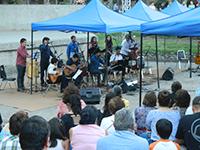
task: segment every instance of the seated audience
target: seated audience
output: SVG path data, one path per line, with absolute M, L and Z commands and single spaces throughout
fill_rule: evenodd
M 111 133 L 115 132 L 115 130 L 113 124 L 114 120 L 114 116 L 115 112 L 123 108 L 124 107 L 125 107 L 124 103 L 119 96 L 112 98 L 108 104 L 109 110 L 112 115 L 108 117 L 103 118 L 100 126 L 102 129 L 106 130 L 106 134 L 113 134 Z
M 199 141 L 200 133 L 200 96 L 196 96 L 198 97 L 195 97 L 192 103 L 192 109 L 194 113 L 195 114 L 183 116 L 180 120 L 178 127 L 178 129 L 176 135 L 176 142 L 180 144 L 184 144 L 186 146 L 187 150 L 199 150 L 200 148 L 200 139 Z
M 170 93 L 171 97 L 170 107 L 172 107 L 175 102 L 175 99 L 174 96 L 175 98 L 175 94 L 178 90 L 182 89 L 182 86 L 180 82 L 178 81 L 176 81 L 172 83 L 171 88 L 172 93 L 171 94 Z
M 115 94 L 111 92 L 111 93 L 106 94 L 105 100 L 103 108 L 103 113 L 100 112 L 100 115 L 98 116 L 98 120 L 97 124 L 100 125 L 103 118 L 108 117 L 112 115 L 109 110 L 108 106 L 108 102 L 109 103 L 111 99 L 115 97 Z
M 33 116 L 28 119 L 24 121 L 23 125 L 22 125 L 20 134 L 19 139 L 22 150 L 47 150 L 49 145 L 49 140 L 48 142 L 50 135 L 50 128 L 48 123 L 46 120 L 39 116 Z
M 143 102 L 143 106 L 139 107 L 136 108 L 134 114 L 135 112 L 135 119 L 137 127 L 136 133 L 139 135 L 145 132 L 147 132 L 146 125 L 146 118 L 149 112 L 152 110 L 157 109 L 155 108 L 157 101 L 157 97 L 155 93 L 156 92 L 150 91 L 152 92 L 147 92 L 144 97 Z
M 170 136 L 172 132 L 172 128 L 173 128 L 172 124 L 169 120 L 165 119 L 161 119 L 157 121 L 156 125 L 156 129 L 158 136 L 159 134 L 160 140 L 157 141 L 151 144 L 150 145 L 150 150 L 180 150 L 180 145 L 179 145 L 176 143 L 170 140 L 169 139 Z
M 190 95 L 187 90 L 185 90 L 181 89 L 177 91 L 174 98 L 175 100 L 174 109 L 178 109 L 180 112 L 182 118 L 184 116 L 186 111 L 190 104 Z
M 53 119 L 49 120 L 50 132 L 51 130 L 50 139 L 50 144 L 51 144 L 49 148 L 47 149 L 50 150 L 68 150 L 69 148 L 69 146 L 68 141 L 66 137 L 64 125 L 62 124 L 62 120 L 61 120 L 57 118 L 51 118 Z
M 69 95 L 75 94 L 79 96 L 80 96 L 80 93 L 78 87 L 76 86 L 72 83 L 70 83 L 65 89 L 63 95 L 63 100 L 59 101 L 57 108 L 58 112 L 57 111 L 57 116 L 60 118 L 61 117 L 65 114 L 68 114 L 71 109 L 72 108 L 68 105 L 65 104 L 69 103 L 71 105 L 69 101 Z M 86 103 L 81 99 L 80 98 L 81 109 L 83 109 L 86 105 Z M 77 106 L 78 105 L 76 108 L 80 107 L 79 106 L 79 102 L 76 102 Z
M 119 110 L 115 113 L 114 121 L 114 125 L 116 132 L 115 132 L 112 134 L 102 138 L 97 142 L 97 150 L 148 150 L 148 142 L 144 139 L 138 136 L 134 133 L 134 121 L 132 113 L 128 110 L 124 108 Z
M 28 119 L 28 115 L 27 113 L 23 111 L 18 111 L 20 112 L 17 112 L 10 117 L 9 122 L 9 128 L 11 135 L 6 137 L 3 139 L 2 140 L 0 144 L 0 149 L 2 150 L 6 149 L 5 150 L 13 149 L 17 150 L 21 150 L 20 144 L 19 141 L 19 136 L 22 126 L 23 122 Z
M 125 107 L 128 107 L 129 105 L 129 101 L 128 100 L 123 98 L 122 95 L 122 89 L 119 85 L 115 85 L 112 90 L 112 92 L 116 95 L 114 96 L 119 96 L 121 98 L 125 105 Z
M 146 120 L 146 124 L 148 129 L 151 130 L 151 139 L 153 142 L 158 140 L 161 138 L 157 135 L 156 128 L 156 124 L 158 120 L 163 119 L 168 119 L 171 123 L 172 121 L 173 128 L 172 133 L 169 138 L 171 140 L 175 140 L 175 136 L 177 129 L 178 124 L 180 119 L 180 114 L 178 110 L 173 110 L 169 108 L 169 106 L 171 99 L 169 91 L 165 90 L 164 90 L 160 92 L 159 91 L 158 98 L 158 102 L 159 106 L 157 110 L 151 110 L 148 114 Z
M 105 136 L 105 131 L 95 124 L 97 117 L 97 109 L 93 106 L 86 106 L 81 112 L 80 116 L 80 120 L 79 125 L 70 129 L 70 142 L 73 150 L 96 150 L 96 146 L 98 139 L 104 136 Z

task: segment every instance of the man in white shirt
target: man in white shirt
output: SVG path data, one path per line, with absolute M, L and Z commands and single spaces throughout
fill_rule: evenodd
M 50 84 L 51 83 L 60 83 L 61 81 L 61 72 L 62 71 L 58 70 L 57 65 L 58 59 L 57 58 L 53 58 L 52 57 L 51 62 L 48 67 L 47 72 Z
M 131 36 L 127 34 L 125 37 L 126 38 L 122 41 L 121 46 L 122 46 L 121 49 L 120 53 L 124 56 L 128 56 L 129 52 L 131 52 L 131 49 L 129 48 L 133 47 L 134 43 L 134 42 L 131 37 Z

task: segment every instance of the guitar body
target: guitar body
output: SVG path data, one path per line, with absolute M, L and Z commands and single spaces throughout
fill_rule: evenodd
M 73 64 L 69 66 L 68 65 L 64 67 L 64 74 L 67 76 L 71 76 L 75 71 L 76 73 L 77 67 L 75 64 Z
M 48 75 L 49 79 L 52 83 L 55 83 L 60 75 L 61 74 L 61 70 L 59 69 L 55 70 L 57 71 L 57 73 L 53 75 L 54 74 L 50 74 Z

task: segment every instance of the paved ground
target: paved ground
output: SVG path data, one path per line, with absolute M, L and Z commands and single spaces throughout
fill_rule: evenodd
M 55 116 L 56 114 L 56 106 L 57 102 L 60 98 L 57 92 L 52 91 L 48 93 L 44 96 L 43 94 L 39 93 L 35 93 L 31 96 L 28 94 L 14 92 L 17 90 L 13 89 L 9 90 L 7 89 L 3 91 L 0 91 L 0 112 L 2 115 L 4 121 L 6 122 L 13 113 L 21 109 L 23 109 L 29 112 L 30 116 L 33 115 L 40 115 L 47 119 L 47 120 Z M 149 79 L 147 78 L 151 79 L 149 80 L 151 84 L 143 86 L 143 96 L 146 91 L 151 90 L 160 91 L 158 90 L 166 89 L 170 90 L 170 87 L 172 83 L 174 81 L 179 81 L 183 84 L 183 88 L 187 90 L 188 90 L 191 95 L 192 99 L 194 98 L 195 94 L 195 90 L 200 87 L 199 82 L 198 83 L 199 79 L 198 73 L 193 74 L 193 78 L 189 78 L 189 72 L 187 71 L 183 71 L 177 70 L 177 64 L 173 63 L 160 63 L 160 76 L 161 76 L 164 70 L 169 66 L 175 69 L 176 69 L 175 71 L 174 80 L 172 81 L 160 81 L 160 89 L 157 88 L 157 83 L 155 79 L 155 75 L 154 77 L 145 76 L 144 80 Z M 130 104 L 130 109 L 133 109 L 132 110 L 139 105 L 139 90 L 136 91 L 128 94 L 124 94 L 124 97 L 129 100 Z M 155 62 L 151 62 L 150 64 L 152 68 L 153 73 L 155 73 Z M 10 96 L 16 100 L 12 100 L 14 101 L 9 100 Z M 102 101 L 100 105 L 95 105 L 99 108 L 101 108 Z M 19 104 L 20 100 L 25 102 L 27 103 L 21 102 L 23 104 Z M 45 107 L 45 99 L 47 104 Z M 35 109 L 31 109 L 31 106 L 35 107 L 33 108 Z M 103 101 L 104 97 L 102 97 Z M 37 108 L 38 105 L 38 110 Z

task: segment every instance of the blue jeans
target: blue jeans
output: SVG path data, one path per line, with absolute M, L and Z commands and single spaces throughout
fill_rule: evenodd
M 18 65 L 17 66 L 17 85 L 18 89 L 24 89 L 24 79 L 26 68 L 26 66 Z

